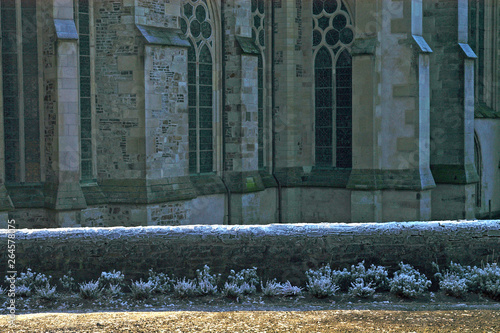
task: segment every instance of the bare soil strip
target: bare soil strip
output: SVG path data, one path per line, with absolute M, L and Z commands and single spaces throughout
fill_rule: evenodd
M 220 312 L 183 311 L 175 312 L 111 312 L 74 314 L 70 313 L 53 313 L 18 315 L 14 326 L 9 325 L 7 315 L 0 316 L 0 332 L 90 332 L 94 333 L 109 332 L 213 332 L 221 333 L 254 332 L 283 332 L 493 332 L 500 332 L 500 310 L 412 311 L 360 310 L 327 310 L 325 311 L 254 311 Z

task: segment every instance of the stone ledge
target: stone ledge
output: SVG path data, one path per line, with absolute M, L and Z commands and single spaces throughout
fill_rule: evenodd
M 173 177 L 156 180 L 136 179 L 118 179 L 114 180 L 110 179 L 99 182 L 99 185 L 110 204 L 151 204 L 172 201 L 188 200 L 196 197 L 196 193 L 188 175 L 181 177 Z
M 108 200 L 107 199 L 99 185 L 95 182 L 91 183 L 84 183 L 80 182 L 81 186 L 87 205 L 97 205 L 106 204 Z
M 232 193 L 248 193 L 265 190 L 264 184 L 260 175 L 259 171 L 254 171 L 236 172 L 233 171 L 229 172 L 224 172 L 224 180 L 226 184 Z
M 259 174 L 262 180 L 263 184 L 265 188 L 273 188 L 278 186 L 278 185 L 275 178 L 274 177 L 266 167 L 265 169 L 259 170 Z
M 214 174 L 207 174 L 205 175 L 191 175 L 190 180 L 198 196 L 216 194 L 226 193 L 226 188 L 220 177 Z
M 336 169 L 332 168 L 326 169 L 313 167 L 310 172 L 306 172 L 303 167 L 297 167 L 293 168 L 283 168 L 277 169 L 275 173 L 282 187 L 323 187 L 346 188 L 350 176 L 351 170 L 349 169 Z
M 44 207 L 57 211 L 72 210 L 79 210 L 87 207 L 86 203 L 80 184 L 76 182 L 71 182 L 55 183 L 47 182 L 43 184 L 44 200 Z
M 426 190 L 434 188 L 436 186 L 432 175 L 429 169 L 392 170 L 357 169 L 353 169 L 351 174 L 347 188 L 357 190 L 382 190 L 386 189 L 405 190 Z
M 44 193 L 43 184 L 37 183 L 33 184 L 7 184 L 5 185 L 7 192 L 10 196 L 13 205 L 15 209 L 26 208 L 44 208 Z

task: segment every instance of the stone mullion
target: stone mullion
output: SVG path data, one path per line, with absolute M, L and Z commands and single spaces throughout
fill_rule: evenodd
M 492 74 L 493 90 L 492 92 L 494 96 L 493 99 L 492 107 L 498 111 L 500 110 L 500 68 L 499 70 L 500 63 L 500 36 L 499 38 L 500 30 L 500 20 L 498 17 L 500 14 L 500 7 L 497 1 L 493 9 L 493 29 L 494 33 L 493 46 L 494 44 L 492 57 L 495 63 L 494 67 L 495 69 Z
M 19 124 L 19 152 L 20 174 L 19 182 L 24 183 L 25 181 L 25 141 L 24 118 L 24 92 L 23 88 L 24 84 L 23 75 L 23 57 L 22 48 L 23 50 L 22 41 L 22 31 L 21 0 L 16 0 L 16 35 L 17 46 L 18 90 Z
M 43 25 L 42 4 L 37 1 L 36 8 L 37 34 L 38 43 L 37 48 L 38 54 L 38 88 L 39 86 L 38 93 L 39 102 L 38 100 L 39 116 L 39 126 L 40 168 L 40 182 L 45 182 L 46 178 L 46 170 L 44 166 L 46 165 L 45 146 L 45 137 L 44 133 L 45 129 L 45 124 L 44 120 L 45 116 L 44 103 L 44 90 L 43 67 L 44 69 L 43 60 Z
M 200 96 L 199 73 L 200 69 L 199 65 L 200 63 L 199 59 L 200 53 L 200 49 L 195 48 L 196 58 L 196 115 L 196 162 L 197 160 L 196 167 L 196 173 L 200 173 L 201 167 L 200 163 L 201 163 L 200 159 L 201 155 L 200 150 L 200 124 L 199 120 L 200 116 Z M 196 45 L 196 43 L 193 44 Z

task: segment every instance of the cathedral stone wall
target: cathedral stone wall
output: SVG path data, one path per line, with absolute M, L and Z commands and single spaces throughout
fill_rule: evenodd
M 98 1 L 94 3 L 95 24 L 96 38 L 95 42 L 96 54 L 96 127 L 95 131 L 97 151 L 97 175 L 99 179 L 131 179 L 144 178 L 146 172 L 145 167 L 146 155 L 144 137 L 145 130 L 144 103 L 144 67 L 142 58 L 144 58 L 144 44 L 135 25 L 134 1 Z

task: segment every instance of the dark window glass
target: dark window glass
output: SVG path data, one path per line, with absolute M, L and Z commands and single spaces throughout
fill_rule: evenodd
M 188 19 L 191 18 L 191 17 L 193 13 L 193 8 L 191 4 L 187 3 L 184 6 L 184 14 Z
M 337 159 L 336 163 L 337 167 L 346 168 L 352 168 L 352 81 L 352 72 L 351 57 L 346 49 L 338 58 L 336 66 L 336 79 L 337 87 L 336 92 L 337 108 L 336 135 L 337 147 L 336 151 Z
M 258 8 L 260 13 L 263 14 L 264 14 L 265 6 L 264 0 L 258 0 Z
M 93 178 L 92 159 L 92 118 L 91 95 L 91 72 L 90 49 L 90 16 L 88 0 L 83 1 L 78 1 L 78 19 L 79 45 L 79 61 L 80 83 L 80 118 L 81 158 L 81 180 L 89 180 Z
M 330 14 L 334 12 L 337 8 L 337 0 L 324 0 L 324 8 L 326 12 Z
M 333 28 L 338 31 L 342 30 L 346 25 L 347 24 L 347 20 L 345 16 L 341 15 L 336 15 L 333 19 L 332 24 Z
M 326 16 L 322 16 L 322 17 L 318 19 L 318 26 L 323 30 L 325 30 L 329 25 L 329 18 Z
M 316 165 L 321 166 L 327 166 L 331 165 L 332 155 L 332 97 L 333 93 L 332 78 L 332 60 L 329 51 L 324 47 L 317 52 L 315 60 L 315 80 L 316 84 L 315 89 L 315 135 L 316 147 L 315 151 L 316 157 Z
M 263 69 L 263 60 L 261 54 L 258 57 L 258 139 L 258 167 L 263 169 L 264 165 L 264 107 L 264 101 L 263 76 L 264 76 Z
M 201 29 L 201 27 L 199 21 L 195 20 L 194 19 L 191 23 L 190 28 L 191 34 L 196 38 L 200 35 Z
M 313 0 L 313 14 L 316 15 L 320 14 L 322 12 L 323 8 L 323 0 Z
M 333 29 L 327 32 L 325 37 L 326 41 L 329 45 L 333 46 L 338 42 L 339 38 L 339 32 Z
M 38 47 L 37 28 L 36 5 L 36 1 L 21 0 L 22 35 L 23 65 L 23 87 L 24 115 L 24 138 L 25 144 L 24 148 L 25 166 L 25 182 L 36 182 L 40 181 L 40 144 L 39 121 L 39 103 L 38 64 Z
M 196 8 L 195 13 L 196 11 L 196 17 L 199 22 L 203 22 L 204 21 L 206 17 L 206 13 L 205 9 L 202 5 L 198 5 Z
M 210 24 L 207 22 L 203 22 L 201 26 L 201 29 L 203 38 L 207 39 L 210 38 L 212 32 Z

